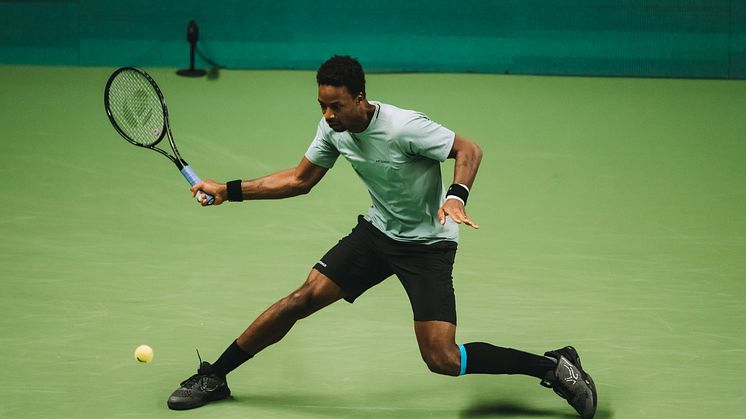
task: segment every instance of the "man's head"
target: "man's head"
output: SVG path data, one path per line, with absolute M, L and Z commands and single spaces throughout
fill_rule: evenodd
M 346 88 L 351 97 L 356 97 L 360 94 L 365 95 L 365 77 L 363 69 L 359 62 L 355 59 L 349 56 L 339 56 L 335 55 L 322 64 L 318 69 L 316 78 L 318 86 L 326 85 Z
M 317 72 L 318 98 L 324 117 L 331 128 L 338 132 L 349 130 L 354 132 L 363 131 L 369 122 L 368 111 L 369 106 L 365 96 L 365 76 L 362 67 L 358 61 L 348 56 L 334 56 L 321 65 Z

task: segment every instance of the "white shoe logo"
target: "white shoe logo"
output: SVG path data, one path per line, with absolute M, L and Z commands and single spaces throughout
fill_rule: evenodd
M 563 359 L 564 363 L 562 365 L 567 369 L 569 376 L 563 379 L 565 381 L 573 385 L 578 381 L 579 375 L 576 371 L 567 360 Z

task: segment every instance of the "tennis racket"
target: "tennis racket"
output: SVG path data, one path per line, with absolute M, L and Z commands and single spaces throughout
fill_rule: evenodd
M 156 151 L 171 160 L 192 187 L 201 180 L 194 171 L 181 156 L 173 139 L 168 118 L 168 110 L 161 91 L 151 76 L 141 69 L 130 67 L 124 67 L 116 70 L 109 78 L 105 87 L 104 98 L 105 109 L 108 117 L 113 126 L 120 135 L 131 144 Z M 167 136 L 173 155 L 156 146 Z M 197 201 L 202 202 L 202 198 L 206 197 L 208 204 L 212 204 L 214 200 L 213 196 L 199 192 L 197 196 Z

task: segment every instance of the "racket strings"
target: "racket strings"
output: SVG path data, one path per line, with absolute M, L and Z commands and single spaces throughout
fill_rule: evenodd
M 129 139 L 138 144 L 148 146 L 155 144 L 162 138 L 165 124 L 162 103 L 157 91 L 146 77 L 135 71 L 123 71 L 113 79 L 108 92 L 109 108 L 112 116 L 117 126 Z

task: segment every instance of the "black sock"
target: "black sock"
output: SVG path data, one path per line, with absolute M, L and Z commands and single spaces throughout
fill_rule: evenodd
M 466 352 L 466 363 L 465 374 L 519 374 L 528 375 L 543 379 L 549 371 L 554 369 L 556 364 L 553 360 L 544 356 L 540 356 L 510 348 L 497 347 L 487 343 L 477 342 L 471 342 L 463 345 Z
M 235 340 L 212 365 L 214 374 L 225 377 L 229 373 L 254 356 L 243 351 L 238 345 Z

